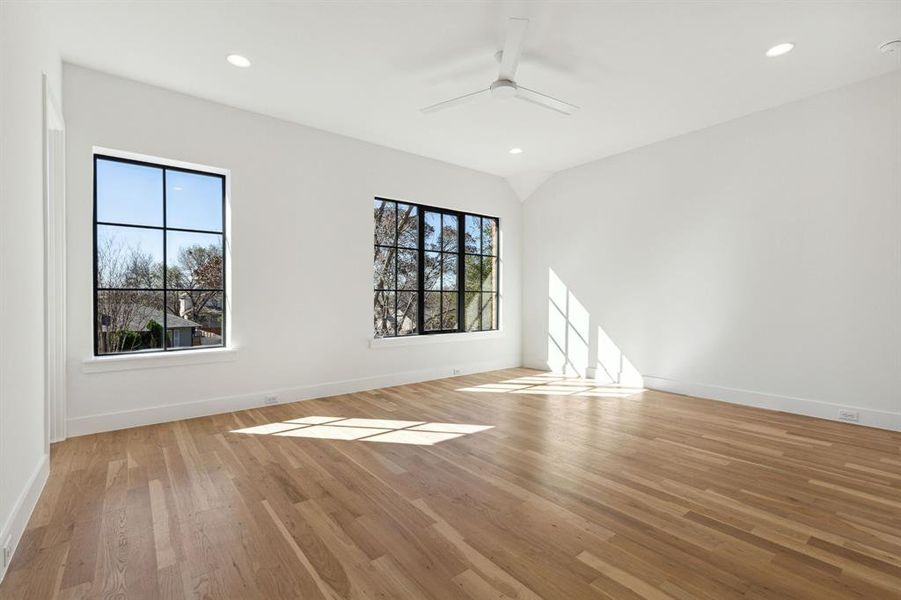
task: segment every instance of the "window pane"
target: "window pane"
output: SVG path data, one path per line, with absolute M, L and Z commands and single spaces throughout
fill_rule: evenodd
M 163 170 L 159 168 L 101 159 L 96 160 L 96 179 L 97 221 L 140 225 L 163 226 Z
M 167 330 L 166 343 L 168 348 L 179 348 L 195 346 L 217 346 L 222 344 L 224 304 L 224 294 L 220 292 L 171 291 L 166 294 L 167 312 Z
M 163 269 L 163 230 L 97 225 L 97 280 L 99 288 L 161 288 Z
M 457 216 L 444 214 L 442 217 L 442 246 L 445 251 L 450 252 L 458 252 L 458 238 L 459 220 Z
M 465 267 L 464 280 L 465 289 L 469 291 L 479 291 L 481 283 L 481 257 L 477 255 L 465 255 Z
M 96 322 L 97 332 L 97 354 L 150 351 L 161 349 L 163 344 L 163 292 L 142 292 L 115 290 L 97 292 Z
M 223 178 L 215 176 L 198 174 L 172 170 L 166 170 L 166 227 L 223 231 Z
M 425 229 L 424 233 L 425 245 L 425 250 L 439 250 L 441 247 L 441 214 L 433 212 L 426 211 L 424 219 L 425 223 Z
M 419 225 L 418 220 L 418 207 L 404 204 L 398 204 L 398 246 L 415 249 L 419 248 L 418 229 Z
M 387 248 L 376 246 L 375 253 L 373 279 L 375 289 L 395 289 L 395 250 L 392 248 Z
M 497 329 L 496 302 L 496 294 L 488 294 L 482 293 L 482 330 L 490 330 Z
M 388 201 L 374 200 L 375 244 L 388 245 L 394 246 L 396 242 L 396 203 Z
M 176 288 L 186 289 L 195 288 L 222 288 L 223 280 L 223 253 L 222 236 L 218 234 L 207 234 L 172 231 L 168 231 L 166 235 L 167 273 L 167 284 L 169 289 Z
M 443 308 L 442 328 L 446 330 L 451 329 L 457 329 L 457 310 L 458 294 L 455 292 L 443 292 Z
M 481 218 L 470 215 L 465 215 L 465 251 L 477 254 L 481 252 Z
M 411 292 L 402 292 L 397 295 L 397 313 L 398 335 L 408 335 L 417 333 L 418 298 L 418 294 Z
M 466 331 L 476 331 L 480 329 L 480 314 L 481 300 L 479 292 L 466 292 L 464 299 L 464 306 L 465 314 L 464 327 Z
M 455 213 L 450 210 L 425 208 L 414 204 L 384 200 L 374 200 L 376 242 L 374 257 L 374 283 L 375 287 L 374 328 L 376 336 L 410 335 L 435 332 L 468 331 L 496 328 L 493 315 L 483 316 L 485 304 L 496 305 L 496 287 L 497 259 L 490 258 L 497 255 L 497 221 L 490 218 Z
M 435 252 L 425 252 L 424 277 L 424 289 L 439 290 L 441 277 L 441 253 Z
M 426 292 L 424 299 L 424 327 L 426 331 L 441 330 L 440 299 L 440 292 Z
M 414 250 L 398 250 L 397 255 L 397 289 L 402 290 L 417 290 L 418 274 L 418 253 Z
M 457 290 L 458 286 L 458 255 L 446 253 L 443 256 L 442 275 L 443 285 L 442 290 Z
M 485 218 L 482 221 L 482 254 L 489 255 L 497 255 L 497 237 L 498 233 L 497 220 L 493 219 Z
M 392 315 L 395 309 L 395 303 L 394 292 L 382 291 L 374 291 L 374 333 L 375 337 L 381 337 L 392 336 L 395 334 L 394 327 L 394 322 Z
M 497 259 L 493 257 L 482 257 L 482 291 L 496 291 L 496 273 Z

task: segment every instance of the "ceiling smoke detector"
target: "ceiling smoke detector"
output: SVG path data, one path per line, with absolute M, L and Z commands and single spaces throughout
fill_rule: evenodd
M 884 54 L 889 55 L 901 55 L 901 40 L 892 40 L 884 43 L 879 46 L 879 50 Z

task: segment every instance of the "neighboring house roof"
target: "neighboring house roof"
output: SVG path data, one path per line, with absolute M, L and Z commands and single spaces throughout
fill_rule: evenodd
M 147 325 L 151 320 L 163 325 L 163 311 L 157 308 L 140 305 L 122 306 L 122 311 L 127 312 L 129 317 L 126 329 L 133 331 L 148 331 Z M 199 324 L 179 316 L 167 311 L 166 316 L 167 321 L 166 325 L 168 329 L 188 328 L 199 327 Z

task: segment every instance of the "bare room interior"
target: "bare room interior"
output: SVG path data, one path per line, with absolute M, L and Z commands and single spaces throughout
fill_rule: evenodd
M 405 1 L 0 0 L 0 600 L 177 599 L 427 600 L 901 600 L 901 0 Z

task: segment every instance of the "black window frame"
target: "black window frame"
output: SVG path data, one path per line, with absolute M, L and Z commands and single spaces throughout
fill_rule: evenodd
M 394 296 L 395 316 L 397 312 L 397 298 L 399 293 L 410 292 L 417 294 L 417 327 L 414 333 L 399 334 L 397 319 L 394 319 L 394 334 L 376 335 L 374 328 L 373 335 L 375 339 L 407 338 L 420 336 L 499 331 L 501 326 L 500 317 L 501 292 L 500 288 L 501 274 L 501 221 L 499 217 L 466 211 L 457 210 L 398 199 L 375 196 L 372 202 L 390 202 L 395 204 L 395 237 L 393 245 L 379 244 L 377 239 L 373 238 L 373 264 L 375 264 L 377 248 L 394 248 L 395 289 L 380 289 L 373 286 L 373 294 L 380 292 L 392 292 Z M 474 254 L 465 250 L 466 235 L 465 226 L 467 216 L 494 221 L 496 232 L 494 254 L 487 255 L 481 254 L 482 247 L 478 255 L 493 258 L 495 262 L 494 290 L 489 292 L 479 291 L 480 294 L 490 294 L 494 296 L 493 310 L 494 314 L 494 326 L 490 329 L 482 329 L 482 311 L 480 306 L 479 329 L 466 329 L 465 300 L 466 293 L 465 270 L 465 256 Z M 440 252 L 443 258 L 443 254 L 455 254 L 457 258 L 457 289 L 447 291 L 457 294 L 457 323 L 456 328 L 425 330 L 425 293 L 436 293 L 436 290 L 425 289 L 425 252 Z M 442 246 L 440 250 L 431 250 L 425 248 L 425 225 L 426 213 L 437 213 L 457 218 L 457 247 L 453 250 L 447 250 Z M 418 247 L 414 249 L 407 246 L 400 246 L 397 218 L 399 209 L 398 204 L 417 208 L 418 230 Z M 417 284 L 415 289 L 397 290 L 397 250 L 415 250 L 417 254 Z M 439 289 L 443 303 L 443 271 L 440 267 L 438 277 L 441 282 Z
M 159 162 L 135 159 L 95 151 L 92 156 L 93 175 L 93 352 L 95 357 L 130 356 L 220 348 L 227 348 L 227 272 L 227 175 L 220 172 L 170 165 L 163 159 Z M 221 249 L 222 265 L 220 288 L 189 288 L 193 292 L 220 293 L 222 298 L 221 340 L 219 344 L 179 347 L 169 347 L 168 336 L 168 293 L 186 291 L 186 288 L 168 288 L 168 268 L 167 235 L 169 231 L 188 233 L 220 235 L 222 239 Z M 100 160 L 160 169 L 162 173 L 162 226 L 141 225 L 98 220 L 98 190 L 97 167 Z M 98 241 L 98 229 L 103 226 L 162 231 L 162 286 L 158 288 L 107 288 L 99 286 Z M 160 348 L 135 351 L 115 352 L 100 352 L 98 298 L 100 293 L 117 291 L 134 292 L 153 292 L 162 294 L 163 338 Z M 167 174 L 168 170 L 217 178 L 221 180 L 221 231 L 175 227 L 167 226 Z
M 461 237 L 462 254 L 460 256 L 460 286 L 461 301 L 465 310 L 465 299 L 468 294 L 479 294 L 479 328 L 465 331 L 470 332 L 499 330 L 500 326 L 500 251 L 500 223 L 499 219 L 471 213 L 464 213 L 462 222 Z M 471 252 L 465 249 L 466 232 L 465 232 L 467 216 L 479 219 L 479 230 L 480 236 L 478 252 Z M 466 259 L 471 256 L 479 258 L 479 290 L 467 288 L 466 273 Z M 483 223 L 485 219 L 494 220 L 496 231 L 495 246 L 492 253 L 485 254 L 483 241 L 485 230 Z M 487 329 L 483 328 L 484 321 L 483 300 L 485 295 L 494 296 L 494 327 Z M 495 274 L 493 290 L 485 291 L 484 286 L 485 258 L 493 260 L 494 264 L 493 268 Z M 466 314 L 461 316 L 465 328 Z

